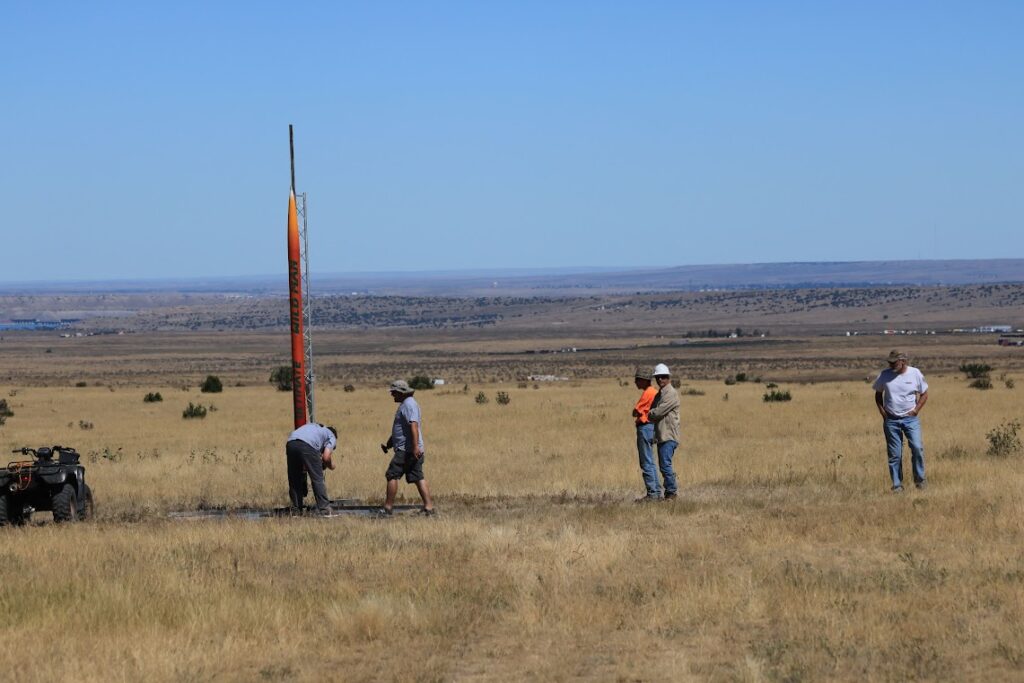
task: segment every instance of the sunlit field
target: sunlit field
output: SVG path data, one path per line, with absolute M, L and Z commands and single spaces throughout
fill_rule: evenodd
M 794 397 L 787 403 L 765 403 L 765 384 L 682 379 L 682 441 L 675 461 L 681 484 L 679 500 L 643 506 L 630 409 L 638 394 L 625 375 L 579 382 L 458 384 L 419 393 L 427 445 L 426 471 L 441 515 L 433 517 L 177 521 L 168 512 L 209 507 L 273 507 L 287 504 L 284 443 L 291 427 L 290 394 L 263 386 L 226 386 L 222 394 L 201 394 L 195 386 L 0 387 L 14 414 L 0 430 L 3 447 L 60 443 L 81 451 L 98 508 L 92 523 L 56 526 L 41 512 L 29 527 L 0 529 L 0 632 L 9 645 L 0 656 L 0 668 L 10 680 L 674 680 L 1006 680 L 1024 677 L 1024 455 L 988 456 L 988 432 L 1024 415 L 1023 386 L 971 389 L 959 373 L 933 374 L 923 367 L 933 388 L 923 419 L 929 489 L 890 494 L 882 432 L 869 384 L 863 381 L 780 385 Z M 330 385 L 318 390 L 317 418 L 339 428 L 341 458 L 327 480 L 330 496 L 381 501 L 387 460 L 377 445 L 387 437 L 394 408 L 385 386 L 366 383 L 349 392 Z M 181 418 L 189 401 L 211 408 L 204 420 Z M 418 501 L 414 487 L 403 485 L 404 503 Z M 143 403 L 148 391 L 160 391 L 163 402 Z

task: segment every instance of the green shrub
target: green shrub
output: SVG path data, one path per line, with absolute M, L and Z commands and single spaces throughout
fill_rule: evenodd
M 968 378 L 978 378 L 987 376 L 991 372 L 992 368 L 987 363 L 962 363 L 959 368 L 961 372 L 964 372 Z
M 194 404 L 190 401 L 188 407 L 183 412 L 183 419 L 204 418 L 207 414 L 207 408 L 200 404 Z
M 496 393 L 495 401 L 500 405 L 508 405 L 511 400 L 509 395 L 506 392 L 500 391 Z
M 200 387 L 201 393 L 219 393 L 223 391 L 223 385 L 219 377 L 212 375 L 208 375 Z
M 94 424 L 90 421 L 80 420 L 78 425 L 81 430 L 91 430 L 94 428 Z
M 747 380 L 747 374 L 744 372 L 739 372 L 741 373 L 736 373 L 735 378 L 736 382 L 746 382 Z
M 10 409 L 8 403 L 6 399 L 0 399 L 0 417 L 10 417 L 14 416 L 14 412 Z
M 291 391 L 293 387 L 293 375 L 291 366 L 278 366 L 271 372 L 269 380 L 279 391 Z
M 75 383 L 75 387 L 80 388 L 88 386 L 86 381 L 79 381 Z
M 423 375 L 416 375 L 408 380 L 408 383 L 411 389 L 416 390 L 432 390 L 434 387 L 433 381 L 430 377 Z
M 984 390 L 992 389 L 993 387 L 992 383 L 989 377 L 980 377 L 972 381 L 968 386 L 975 389 Z
M 1022 448 L 1022 443 L 1018 433 L 1021 427 L 1021 423 L 1018 419 L 1003 423 L 989 431 L 986 436 L 990 444 L 987 454 L 996 457 L 1006 457 L 1019 454 Z
M 727 385 L 731 386 L 736 384 L 736 380 L 735 377 L 730 376 L 730 377 L 725 378 L 724 383 Z
M 483 391 L 480 391 L 474 399 L 476 403 L 480 405 L 487 404 L 489 401 L 488 397 L 484 393 Z
M 791 393 L 787 390 L 771 389 L 763 395 L 763 402 L 783 402 L 790 401 L 792 398 Z
M 162 396 L 159 392 L 150 392 L 145 395 L 143 400 L 146 403 L 162 402 L 163 399 Z
M 355 391 L 355 386 L 351 384 L 345 384 L 342 390 L 346 393 L 351 393 Z
M 1012 378 L 1008 378 L 1004 380 L 1004 383 L 1007 389 L 1012 389 L 1015 387 L 1015 383 L 1013 379 Z

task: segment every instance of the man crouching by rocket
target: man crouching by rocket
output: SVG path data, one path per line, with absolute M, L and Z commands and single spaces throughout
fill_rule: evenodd
M 308 491 L 306 478 L 307 472 L 312 486 L 318 513 L 325 516 L 330 514 L 330 500 L 327 494 L 324 473 L 324 469 L 335 469 L 332 454 L 337 446 L 337 430 L 332 426 L 326 426 L 316 423 L 307 423 L 292 432 L 286 445 L 286 450 L 290 505 L 292 512 L 301 512 L 304 508 L 304 499 Z

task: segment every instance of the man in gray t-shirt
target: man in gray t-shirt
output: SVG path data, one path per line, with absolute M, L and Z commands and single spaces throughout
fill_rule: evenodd
M 391 435 L 381 447 L 384 453 L 393 448 L 395 452 L 385 474 L 387 482 L 386 495 L 383 511 L 385 515 L 391 515 L 397 492 L 399 479 L 405 476 L 407 482 L 415 484 L 423 502 L 422 514 L 429 516 L 435 514 L 427 482 L 423 473 L 423 463 L 425 456 L 420 407 L 413 397 L 414 391 L 403 379 L 391 383 L 389 390 L 394 401 L 399 404 L 394 417 Z
M 330 500 L 327 494 L 324 475 L 324 468 L 335 469 L 332 455 L 337 446 L 337 433 L 334 427 L 313 423 L 307 423 L 292 432 L 286 444 L 286 453 L 288 473 L 290 503 L 293 510 L 298 511 L 304 509 L 304 499 L 308 491 L 306 477 L 308 473 L 316 501 L 318 512 L 325 515 L 329 513 Z

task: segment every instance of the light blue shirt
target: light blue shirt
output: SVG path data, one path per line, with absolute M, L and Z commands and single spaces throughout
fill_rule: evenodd
M 423 424 L 421 418 L 420 407 L 412 396 L 408 396 L 400 404 L 395 415 L 392 432 L 392 446 L 397 450 L 407 451 L 407 445 L 412 441 L 412 432 L 411 423 L 415 422 L 419 424 L 419 439 L 418 443 L 420 450 L 424 450 L 423 433 Z
M 291 433 L 288 440 L 300 440 L 314 448 L 318 452 L 323 452 L 324 448 L 329 447 L 333 452 L 336 448 L 337 444 L 334 434 L 324 426 L 317 423 L 307 423 Z

